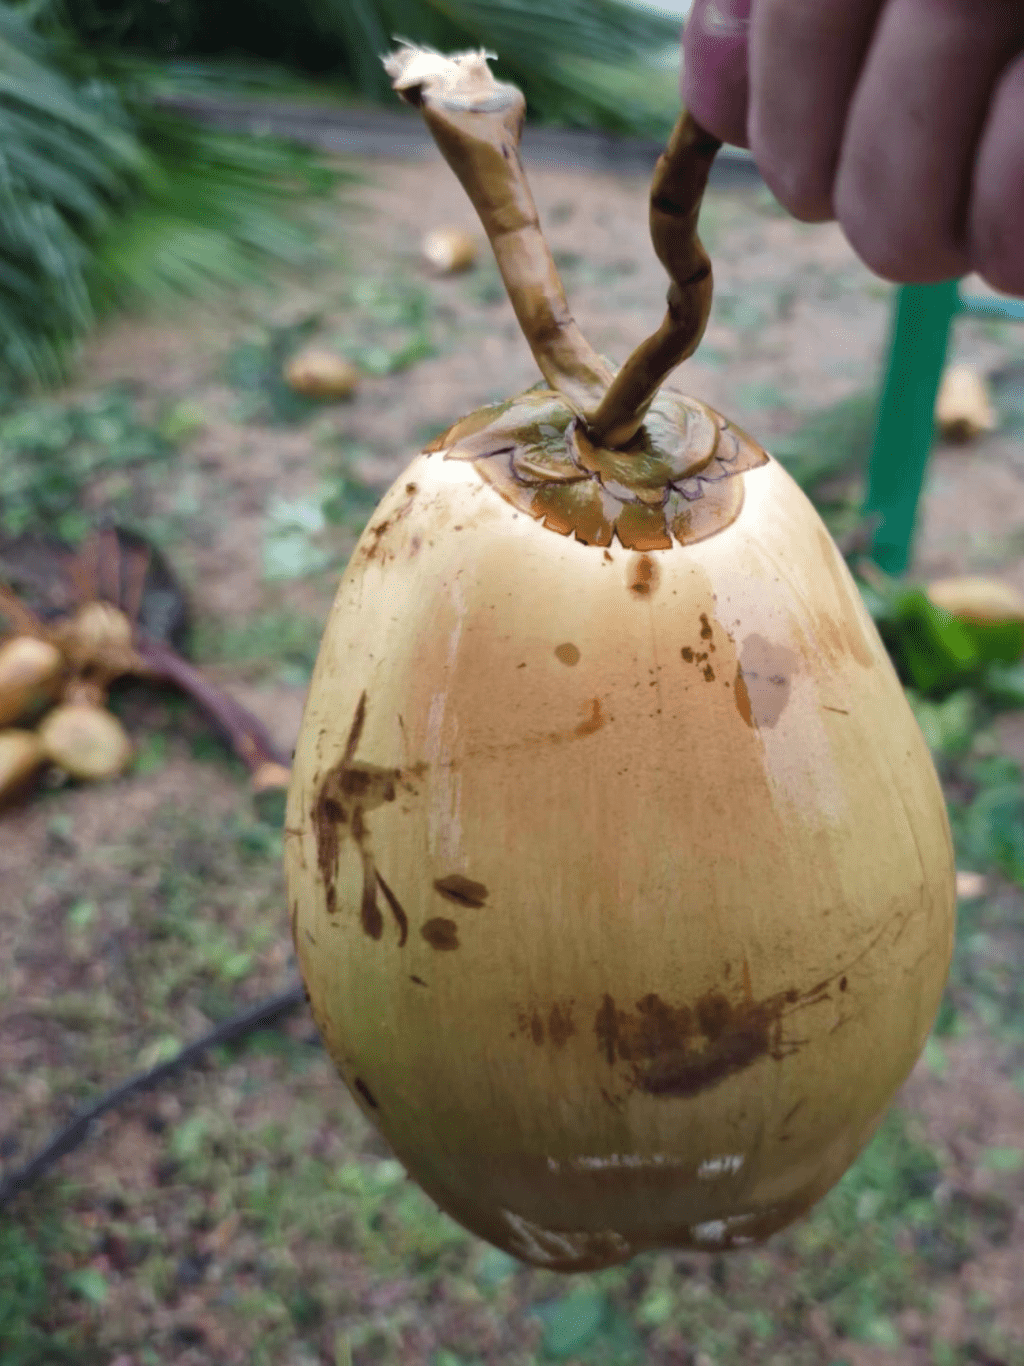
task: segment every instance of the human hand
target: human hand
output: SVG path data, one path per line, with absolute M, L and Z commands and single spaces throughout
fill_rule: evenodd
M 855 251 L 877 274 L 901 283 L 937 281 L 977 271 L 996 289 L 1024 296 L 1024 4 L 1019 0 L 696 0 L 684 36 L 683 102 L 701 125 L 724 141 L 749 147 L 766 182 L 786 209 L 804 221 L 838 220 Z

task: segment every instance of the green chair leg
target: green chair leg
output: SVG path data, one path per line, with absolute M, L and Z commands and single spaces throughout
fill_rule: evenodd
M 869 468 L 865 513 L 878 519 L 872 543 L 872 559 L 886 574 L 902 574 L 908 563 L 917 509 L 933 438 L 934 408 L 946 357 L 951 325 L 960 305 L 957 280 L 932 285 L 908 286 L 897 290 L 888 359 Z

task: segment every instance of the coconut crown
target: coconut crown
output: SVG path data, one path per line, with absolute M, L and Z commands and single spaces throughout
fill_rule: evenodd
M 745 433 L 706 405 L 680 394 L 659 392 L 666 375 L 695 350 L 706 326 L 712 291 L 711 264 L 696 232 L 699 205 L 718 144 L 684 113 L 657 168 L 651 192 L 651 233 L 655 248 L 671 279 L 666 317 L 659 331 L 642 344 L 618 372 L 591 348 L 572 317 L 518 154 L 526 108 L 521 92 L 491 75 L 486 51 L 447 56 L 407 44 L 384 60 L 397 92 L 421 110 L 440 149 L 464 185 L 483 222 L 518 319 L 547 383 L 525 394 L 463 418 L 426 449 L 470 462 L 507 500 L 555 532 L 601 548 L 616 540 L 625 548 L 648 551 L 701 540 L 735 521 L 743 502 L 743 484 L 735 476 L 766 461 L 765 453 Z

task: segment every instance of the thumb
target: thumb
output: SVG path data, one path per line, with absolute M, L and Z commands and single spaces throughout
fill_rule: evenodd
M 722 141 L 741 146 L 748 146 L 746 131 L 748 93 L 747 46 L 752 0 L 695 0 L 683 36 L 683 61 L 681 87 L 683 104 L 702 127 Z

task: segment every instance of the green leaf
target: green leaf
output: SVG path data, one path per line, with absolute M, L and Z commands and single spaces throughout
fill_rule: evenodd
M 516 1273 L 521 1265 L 517 1260 L 499 1249 L 491 1247 L 483 1247 L 476 1268 L 475 1279 L 490 1290 L 503 1283 Z
M 994 663 L 985 673 L 983 681 L 984 692 L 990 701 L 997 706 L 1013 709 L 1024 708 L 1024 665 L 1001 666 Z
M 139 98 L 138 76 L 119 87 L 109 78 L 113 65 L 83 51 L 74 52 L 50 19 L 45 35 L 37 29 L 50 5 L 13 6 L 0 0 L 0 379 L 15 386 L 59 379 L 70 345 L 109 307 L 251 283 L 254 267 L 270 259 L 293 263 L 310 258 L 311 237 L 297 210 L 304 198 L 329 192 L 344 178 L 316 153 L 276 140 L 239 137 L 202 127 Z
M 671 1318 L 676 1308 L 676 1296 L 668 1289 L 663 1287 L 651 1290 L 641 1303 L 637 1311 L 638 1321 L 646 1326 L 657 1327 L 667 1323 Z
M 109 1292 L 109 1285 L 103 1274 L 97 1268 L 87 1267 L 69 1273 L 65 1278 L 65 1283 L 71 1292 L 87 1302 L 97 1306 L 104 1304 Z
M 926 1065 L 933 1075 L 940 1078 L 946 1075 L 948 1071 L 948 1059 L 942 1045 L 935 1036 L 931 1035 L 926 1042 L 923 1053 L 923 1057 Z
M 977 697 L 972 690 L 963 689 L 938 702 L 925 698 L 908 689 L 906 694 L 925 739 L 933 753 L 948 755 L 961 754 L 969 748 L 976 728 L 978 713 Z
M 169 1146 L 172 1156 L 180 1160 L 187 1160 L 198 1155 L 202 1148 L 209 1129 L 209 1121 L 205 1115 L 199 1114 L 187 1119 L 172 1132 Z
M 70 926 L 77 930 L 84 930 L 95 920 L 98 910 L 95 902 L 88 900 L 79 900 L 74 903 L 67 913 L 67 919 Z
M 858 1326 L 857 1337 L 862 1341 L 875 1346 L 892 1350 L 898 1349 L 902 1342 L 898 1329 L 890 1318 L 883 1316 L 878 1316 L 868 1319 Z
M 596 1290 L 583 1289 L 572 1292 L 564 1298 L 537 1307 L 533 1312 L 543 1325 L 543 1350 L 548 1357 L 558 1360 L 570 1358 L 592 1341 L 602 1328 L 608 1309 L 606 1298 Z
M 172 1035 L 164 1035 L 153 1041 L 140 1051 L 138 1065 L 141 1070 L 146 1070 L 158 1066 L 175 1058 L 181 1050 L 182 1045 L 179 1039 Z
M 234 982 L 241 980 L 251 972 L 254 964 L 253 955 L 247 952 L 240 952 L 229 955 L 220 965 L 220 974 L 225 980 Z
M 264 577 L 270 582 L 304 577 L 323 571 L 331 562 L 331 551 L 319 544 L 317 539 L 326 527 L 322 493 L 311 498 L 292 500 L 274 498 L 268 508 L 263 557 Z
M 1017 1172 L 1024 1168 L 1024 1151 L 1016 1147 L 989 1147 L 981 1154 L 980 1165 L 987 1170 L 999 1172 Z

